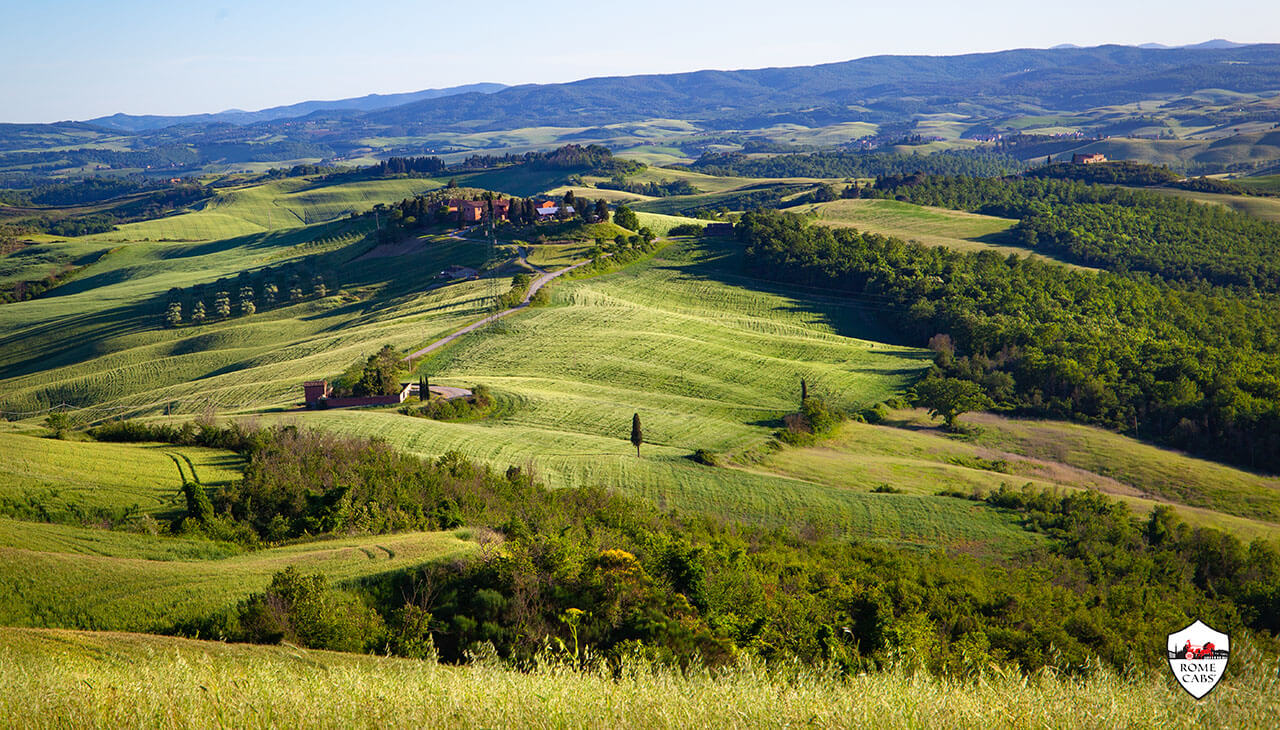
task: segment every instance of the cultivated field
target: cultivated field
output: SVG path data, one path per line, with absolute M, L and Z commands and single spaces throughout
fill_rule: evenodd
M 961 420 L 975 431 L 967 435 L 948 434 L 922 411 L 898 411 L 883 425 L 846 423 L 833 438 L 811 447 L 784 450 L 769 454 L 749 468 L 835 488 L 868 491 L 883 484 L 919 497 L 945 490 L 967 493 L 995 491 L 1003 485 L 1017 489 L 1029 484 L 1036 489 L 1078 489 L 1100 491 L 1121 500 L 1143 515 L 1159 504 L 1170 504 L 1187 523 L 1227 529 L 1244 540 L 1280 537 L 1280 479 L 1266 477 L 1156 447 L 1096 428 L 1054 421 L 1009 419 L 989 414 L 969 414 Z
M 1233 642 L 1233 674 L 1201 702 L 1194 701 L 1164 673 L 1123 677 L 1103 668 L 1076 678 L 1045 671 L 1030 677 L 993 670 L 973 679 L 942 679 L 899 669 L 841 679 L 808 668 L 776 673 L 750 662 L 717 672 L 680 673 L 629 665 L 616 678 L 603 672 L 566 670 L 553 665 L 522 673 L 483 663 L 459 668 L 412 660 L 347 655 L 282 647 L 256 647 L 127 634 L 0 628 L 0 723 L 26 727 L 136 727 L 183 728 L 267 726 L 310 727 L 445 727 L 706 728 L 805 727 L 958 728 L 1269 727 L 1280 712 L 1280 686 L 1271 667 L 1245 642 Z
M 265 589 L 274 574 L 292 565 L 306 572 L 322 572 L 337 584 L 408 569 L 442 558 L 461 555 L 475 546 L 453 533 L 410 533 L 335 539 L 245 553 L 218 543 L 95 529 L 0 520 L 0 625 L 166 632 L 183 622 L 202 619 L 237 603 L 251 593 Z
M 183 506 L 180 491 L 183 481 L 195 479 L 206 486 L 215 487 L 238 478 L 242 459 L 232 452 L 196 447 L 65 441 L 3 431 L 0 435 L 0 499 L 40 506 L 50 515 L 66 516 L 99 508 L 127 508 L 136 506 L 140 513 L 163 515 Z

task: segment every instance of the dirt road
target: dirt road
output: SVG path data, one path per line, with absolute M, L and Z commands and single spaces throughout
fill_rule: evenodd
M 508 315 L 527 307 L 532 296 L 541 288 L 555 278 L 585 265 L 591 261 L 584 261 L 553 272 L 542 272 L 531 284 L 522 302 L 518 305 L 509 309 L 487 316 L 406 356 L 404 360 L 413 360 L 429 353 L 453 341 L 466 334 Z

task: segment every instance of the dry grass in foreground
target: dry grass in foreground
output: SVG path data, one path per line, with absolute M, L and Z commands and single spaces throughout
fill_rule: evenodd
M 750 664 L 714 674 L 631 670 L 618 679 L 559 669 L 522 673 L 494 666 L 449 667 L 427 662 L 354 656 L 277 647 L 228 645 L 141 635 L 0 628 L 0 725 L 11 727 L 599 727 L 662 727 L 699 728 L 800 726 L 833 727 L 1272 727 L 1280 713 L 1280 683 L 1273 668 L 1243 643 L 1232 661 L 1242 670 L 1198 703 L 1162 675 L 1127 680 L 1103 669 L 1082 678 L 993 674 L 966 683 L 894 671 L 841 680 L 803 669 L 786 678 Z

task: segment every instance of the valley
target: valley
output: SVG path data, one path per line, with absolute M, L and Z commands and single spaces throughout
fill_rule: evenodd
M 0 724 L 220 726 L 234 725 L 951 726 L 1265 725 L 1279 702 L 1272 676 L 1280 648 L 1280 165 L 1280 45 L 1224 44 L 1176 48 L 1105 46 L 922 57 L 882 56 L 808 67 L 589 78 L 564 84 L 477 84 L 211 114 L 103 116 L 86 121 L 0 127 Z M 1211 698 L 1192 703 L 1165 673 L 1165 637 L 1197 619 L 1231 634 L 1232 668 Z

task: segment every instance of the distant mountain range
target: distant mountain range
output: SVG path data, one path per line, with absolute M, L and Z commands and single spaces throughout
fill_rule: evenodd
M 516 86 L 490 95 L 471 94 L 415 102 L 363 114 L 362 120 L 371 124 L 403 126 L 408 135 L 428 130 L 491 130 L 538 126 L 588 126 L 657 118 L 694 120 L 705 126 L 738 129 L 780 123 L 814 125 L 857 120 L 883 122 L 917 113 L 981 111 L 983 107 L 1009 110 L 1021 105 L 1068 111 L 1130 102 L 1151 96 L 1216 88 L 1250 92 L 1280 88 L 1280 45 L 1253 45 L 1236 48 L 1150 49 L 1114 45 L 1083 49 L 1030 49 L 952 56 L 879 56 L 817 66 L 600 78 L 561 84 Z
M 328 101 L 309 101 L 251 112 L 232 110 L 210 114 L 167 116 L 118 114 L 87 120 L 88 124 L 119 132 L 143 132 L 181 125 L 250 125 L 296 119 L 365 119 L 368 123 L 487 130 L 533 126 L 586 126 L 660 117 L 734 120 L 804 108 L 885 104 L 900 106 L 903 98 L 939 100 L 1013 95 L 1031 97 L 1041 104 L 1069 110 L 1117 101 L 1136 93 L 1217 87 L 1250 92 L 1260 83 L 1273 83 L 1280 61 L 1276 46 L 1243 44 L 1219 39 L 1175 48 L 1161 45 L 1080 47 L 1067 44 L 1049 49 L 1025 49 L 953 56 L 877 56 L 817 66 L 595 78 L 560 84 L 532 84 L 512 87 L 491 83 Z M 1223 68 L 1230 63 L 1244 68 Z
M 1173 137 L 1173 130 L 1189 126 L 1235 134 L 1232 127 L 1249 124 L 1249 134 L 1270 133 L 1278 104 L 1270 98 L 1280 87 L 1280 44 L 1245 45 L 1217 40 L 1178 49 L 1109 45 L 1087 48 L 1027 49 L 948 56 L 877 56 L 813 66 L 591 78 L 568 83 L 514 85 L 484 84 L 328 101 L 310 101 L 251 112 L 239 111 L 168 117 L 118 114 L 82 122 L 36 125 L 0 124 L 0 179 L 31 180 L 58 170 L 144 170 L 165 174 L 258 162 L 284 163 L 300 160 L 335 162 L 391 155 L 457 155 L 595 141 L 624 149 L 656 143 L 654 128 L 678 130 L 665 137 L 688 147 L 684 154 L 698 156 L 710 146 L 738 144 L 748 137 L 791 137 L 786 128 L 815 129 L 856 122 L 874 125 L 878 139 L 867 144 L 927 143 L 933 135 L 922 120 L 946 118 L 969 138 L 991 137 L 1018 128 L 1018 119 L 1070 117 L 1064 125 L 1093 135 L 1126 136 L 1131 131 L 1148 140 Z M 1168 127 L 1144 111 L 1118 113 L 1114 108 L 1150 100 L 1166 100 L 1173 106 L 1159 108 L 1181 120 Z M 1243 151 L 1198 161 L 1221 166 L 1276 157 L 1272 152 Z M 1123 154 L 1177 162 L 1182 152 L 1142 150 Z M 1252 97 L 1223 104 L 1222 93 Z M 550 133 L 527 134 L 534 128 L 557 130 Z
M 308 101 L 250 112 L 234 109 L 216 113 L 173 116 L 116 114 L 87 120 L 88 124 L 123 132 L 139 132 L 181 125 L 228 124 L 247 125 L 263 122 L 304 117 L 319 112 L 339 113 L 346 112 L 367 112 L 409 103 L 467 93 L 489 94 L 509 87 L 496 83 L 479 83 L 460 86 L 386 95 L 372 94 L 361 97 L 329 101 Z
M 1175 46 L 1158 43 L 1146 43 L 1135 46 L 1144 49 L 1195 49 L 1208 50 L 1238 48 L 1250 45 L 1238 43 L 1223 39 L 1214 39 L 1205 42 Z M 1077 44 L 1065 43 L 1053 46 L 1050 50 L 1073 49 L 1086 48 Z

